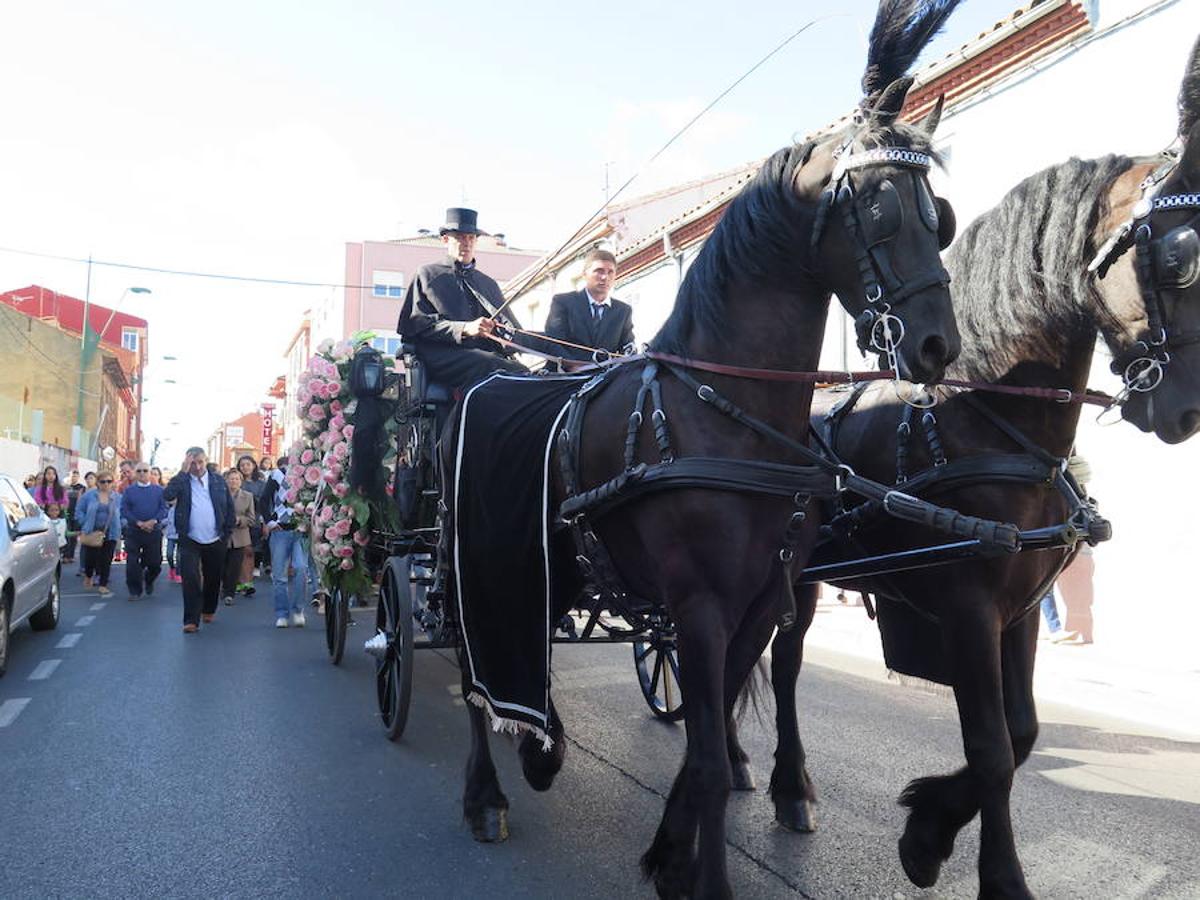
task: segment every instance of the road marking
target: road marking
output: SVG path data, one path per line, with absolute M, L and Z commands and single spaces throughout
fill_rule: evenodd
M 82 633 L 71 633 L 63 636 L 56 646 L 56 649 L 67 649 L 72 648 L 78 644 L 82 637 Z
M 6 701 L 0 705 L 0 728 L 7 727 L 18 717 L 25 707 L 31 702 L 31 698 L 14 698 Z
M 96 617 L 92 615 L 85 615 L 78 619 L 74 627 L 83 627 L 92 623 Z
M 28 677 L 28 680 L 46 680 L 57 668 L 61 664 L 62 660 L 58 659 L 50 659 L 40 662 L 38 665 Z
M 93 604 L 88 608 L 92 611 L 99 611 L 105 609 L 106 603 L 98 602 Z

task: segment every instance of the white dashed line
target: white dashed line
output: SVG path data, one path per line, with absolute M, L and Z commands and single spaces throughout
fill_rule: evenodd
M 31 702 L 31 698 L 14 698 L 6 701 L 0 705 L 0 728 L 9 726 L 20 714 L 27 705 Z
M 82 633 L 73 633 L 64 635 L 56 645 L 56 649 L 68 649 L 72 648 L 78 644 L 82 637 Z
M 28 677 L 28 680 L 46 680 L 57 668 L 61 664 L 62 660 L 58 659 L 50 659 L 40 662 L 38 665 Z
M 92 623 L 96 617 L 92 615 L 85 615 L 78 619 L 74 627 L 83 627 Z
M 92 611 L 99 611 L 105 609 L 106 603 L 98 602 L 93 604 L 88 608 Z

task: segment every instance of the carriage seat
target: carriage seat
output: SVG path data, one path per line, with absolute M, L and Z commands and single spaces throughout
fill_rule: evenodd
M 411 392 L 420 402 L 438 405 L 451 405 L 454 401 L 454 391 L 451 386 L 434 382 L 428 380 L 425 366 L 416 355 L 416 345 L 406 342 L 401 344 L 401 354 L 405 367 Z

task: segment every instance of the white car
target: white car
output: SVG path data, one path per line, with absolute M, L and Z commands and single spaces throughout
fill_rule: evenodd
M 61 567 L 57 535 L 50 525 L 50 521 L 23 486 L 11 477 L 0 475 L 0 506 L 5 520 L 0 526 L 0 677 L 7 668 L 10 633 L 27 619 L 34 630 L 50 630 L 57 626 L 60 612 L 59 582 Z

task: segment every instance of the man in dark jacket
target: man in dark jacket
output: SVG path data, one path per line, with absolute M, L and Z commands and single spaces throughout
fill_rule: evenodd
M 163 530 L 168 514 L 164 498 L 164 488 L 150 482 L 150 465 L 139 460 L 134 467 L 135 480 L 122 494 L 121 512 L 124 528 L 124 538 L 127 555 L 126 582 L 130 600 L 136 600 L 142 595 L 143 585 L 147 596 L 152 595 L 155 581 L 161 571 Z
M 499 285 L 475 267 L 475 246 L 479 233 L 476 210 L 450 207 L 440 234 L 448 252 L 448 259 L 420 267 L 410 281 L 403 301 L 397 329 L 404 339 L 415 344 L 417 355 L 427 368 L 429 380 L 458 388 L 469 386 L 496 370 L 527 372 L 523 366 L 504 355 L 500 345 L 490 338 L 496 328 L 493 318 L 504 302 Z M 520 327 L 506 311 L 499 316 L 501 322 Z
M 617 353 L 633 342 L 632 310 L 629 305 L 610 296 L 616 276 L 616 258 L 610 251 L 594 249 L 585 256 L 584 267 L 585 287 L 579 291 L 554 295 L 544 328 L 547 337 L 560 339 L 570 343 Z M 591 354 L 578 348 L 556 344 L 550 352 L 556 355 L 574 359 L 591 360 Z
M 212 622 L 217 610 L 227 544 L 235 523 L 233 502 L 224 478 L 217 472 L 217 467 L 208 465 L 204 449 L 193 447 L 188 450 L 180 472 L 171 479 L 164 491 L 165 502 L 176 501 L 174 513 L 178 539 L 184 603 L 184 633 L 198 632 L 201 619 L 206 623 Z

